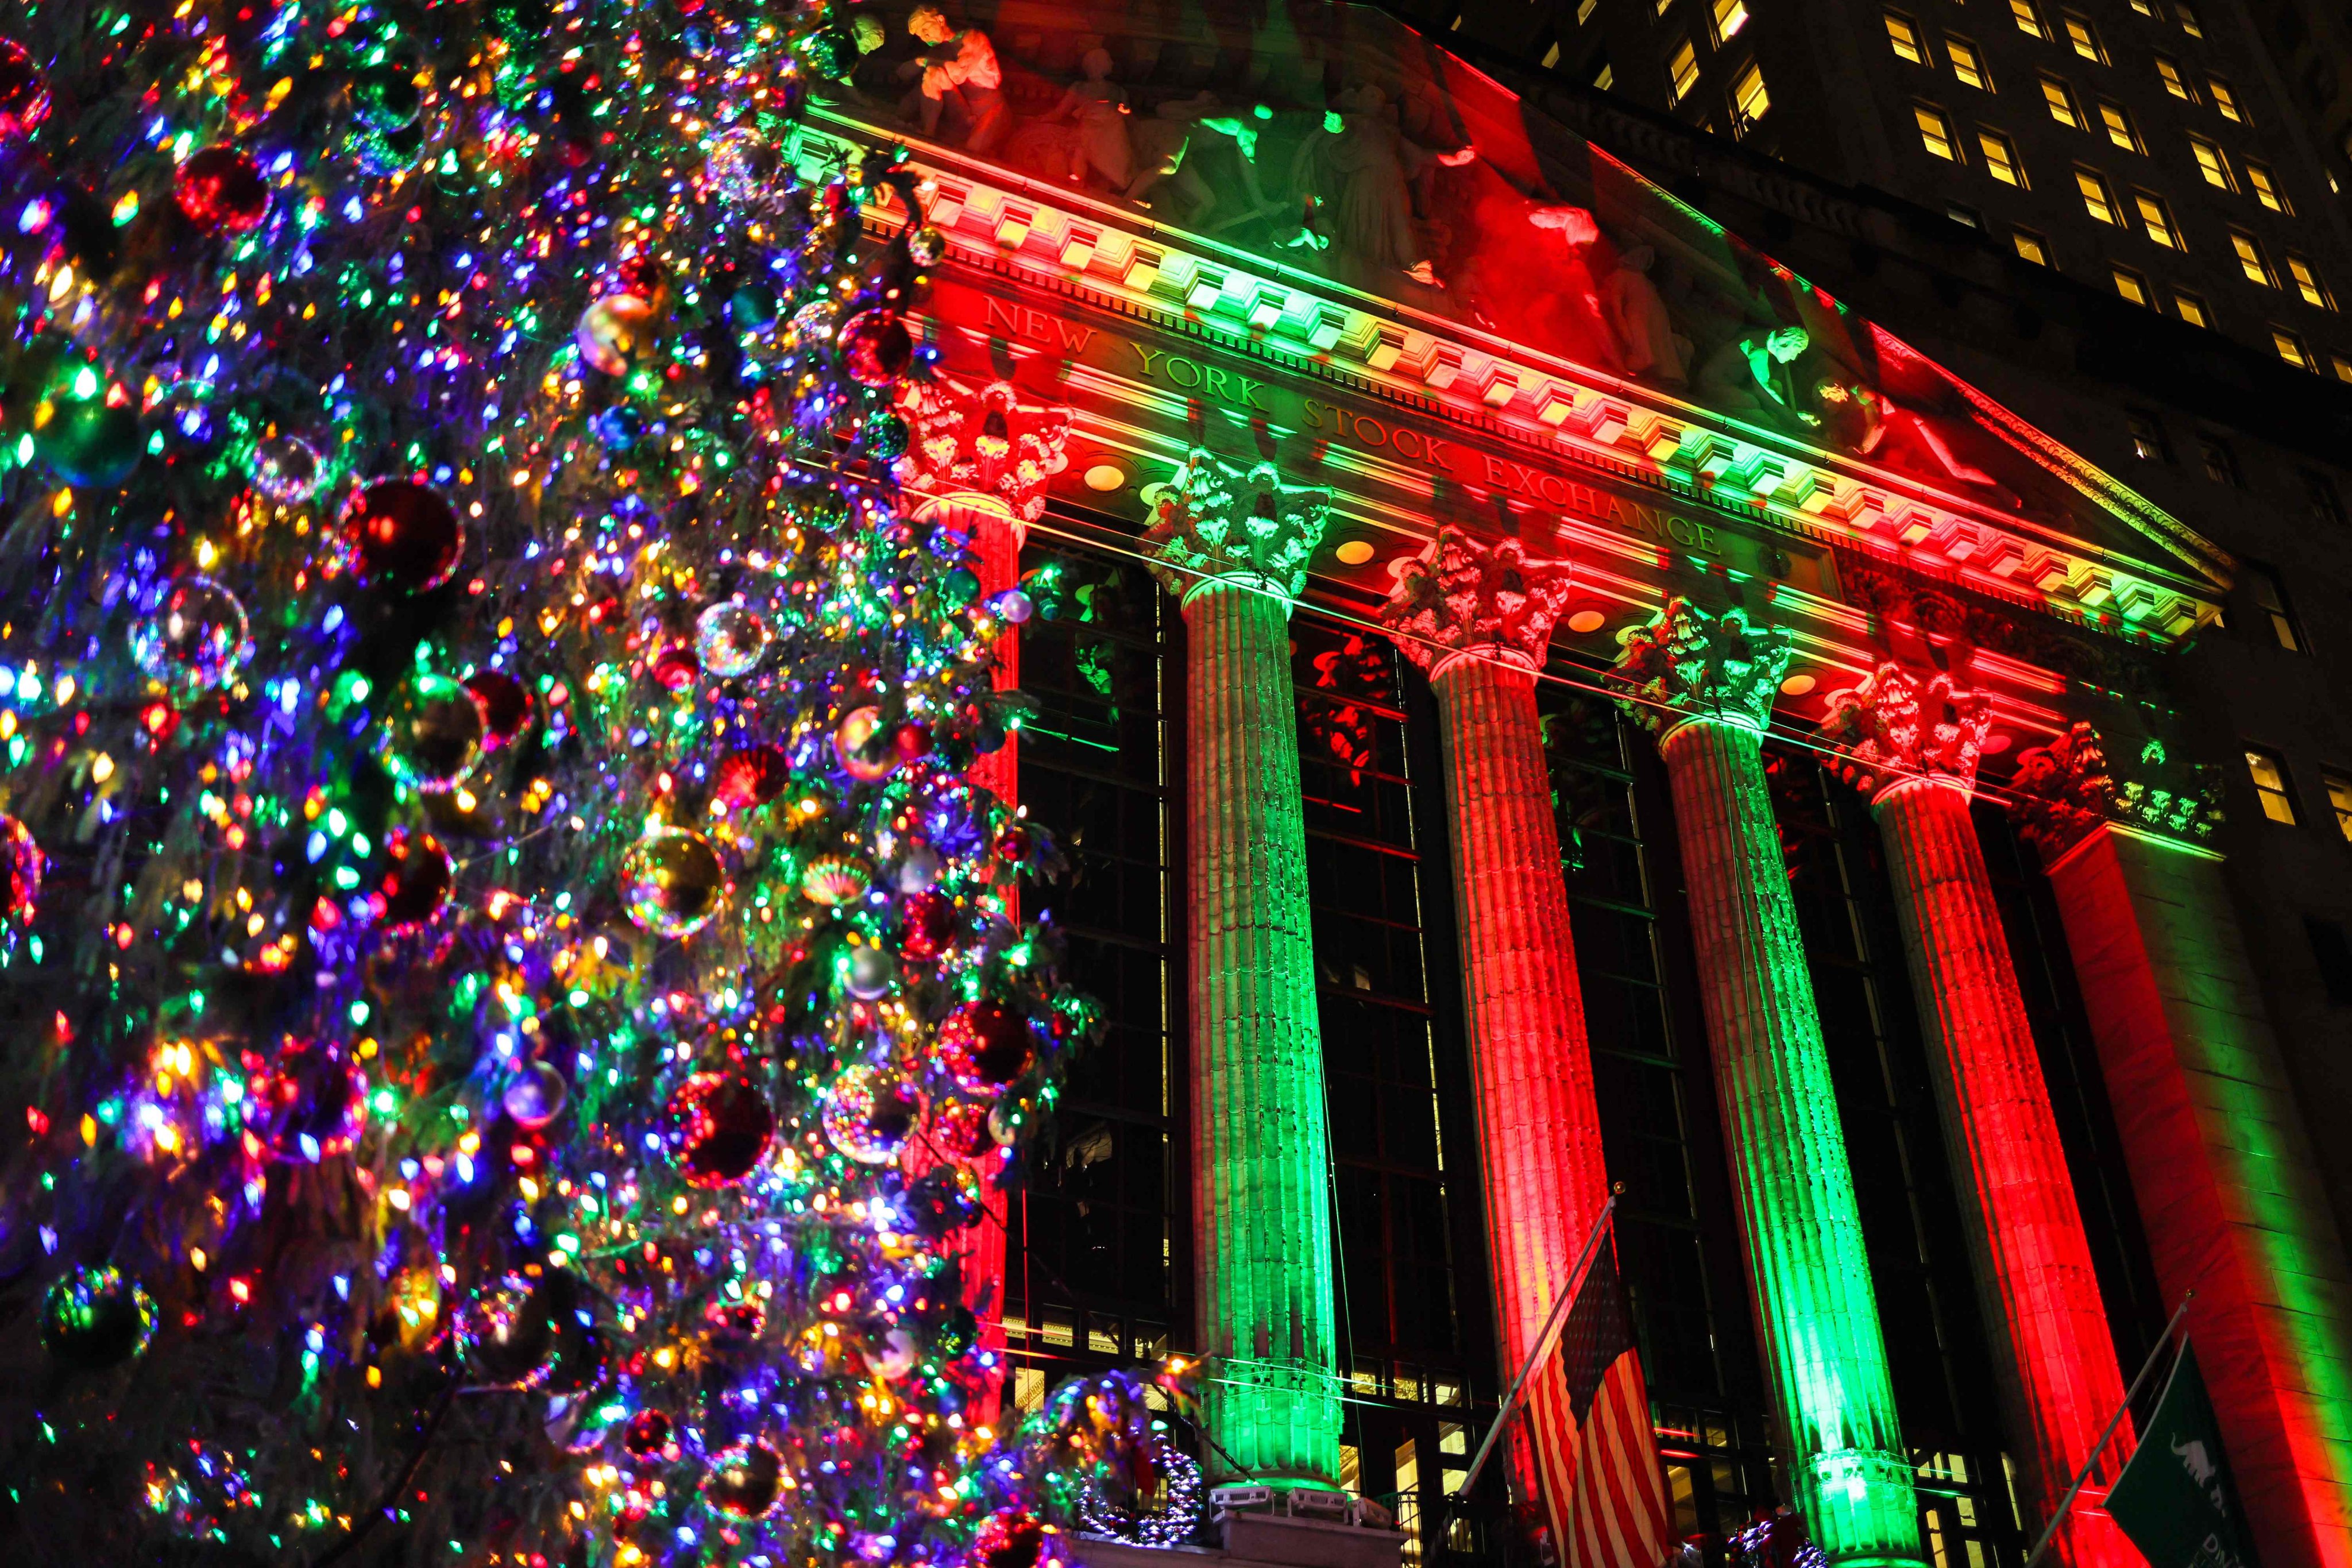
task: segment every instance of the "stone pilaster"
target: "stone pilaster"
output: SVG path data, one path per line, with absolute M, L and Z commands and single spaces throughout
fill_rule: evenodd
M 2116 781 L 2091 727 L 2078 724 L 2067 737 L 2021 755 L 2013 786 L 2021 834 L 2042 853 L 2058 903 L 2158 1281 L 2170 1301 L 2195 1290 L 2188 1321 L 2263 1568 L 2342 1568 L 2352 1560 L 2352 1276 L 2258 984 L 2252 972 L 2216 854 L 2143 827 L 2152 808 L 2191 831 L 2210 815 L 2193 789 Z
M 1795 1501 L 1832 1563 L 1918 1563 L 1921 1554 L 1911 1470 L 1898 1428 L 1881 1330 L 1826 1052 L 1761 763 L 1761 738 L 1790 651 L 1785 628 L 1751 626 L 1737 607 L 1714 615 L 1675 598 L 1650 627 L 1629 636 L 1618 668 L 1629 712 L 1657 733 L 1674 802 L 1700 980 L 1759 1331 Z
M 1990 715 L 1987 698 L 1944 672 L 1886 662 L 1858 688 L 1832 694 L 1822 728 L 1849 781 L 1870 795 L 1887 858 L 1948 1149 L 1969 1226 L 1980 1305 L 1995 1347 L 1995 1368 L 2026 1482 L 2026 1502 L 2046 1521 L 2089 1455 L 2125 1391 L 2083 1224 L 1969 803 Z M 2062 1561 L 2089 1568 L 2136 1568 L 2139 1556 L 2104 1513 L 2074 1509 L 2053 1545 Z
M 1555 620 L 1570 594 L 1568 562 L 1528 558 L 1516 540 L 1483 544 L 1450 525 L 1402 573 L 1381 616 L 1404 653 L 1429 671 L 1440 710 L 1456 912 L 1501 1356 L 1500 1373 L 1506 1384 L 1526 1359 L 1609 1193 L 1569 907 L 1534 689 Z M 1512 1433 L 1512 1461 L 1522 1499 L 1536 1495 L 1524 1421 Z M 1536 1408 L 1534 1425 L 1557 1431 L 1559 1414 Z M 1538 1406 L 1557 1390 L 1539 1379 L 1530 1394 Z
M 1161 582 L 1180 597 L 1187 630 L 1187 808 L 1190 902 L 1185 960 L 1191 1033 L 1195 1285 L 1201 1350 L 1215 1359 L 1205 1400 L 1208 1429 L 1223 1453 L 1260 1481 L 1337 1484 L 1340 1420 L 1323 1056 L 1313 959 L 1287 616 L 1325 521 L 1328 492 L 1283 486 L 1270 463 L 1240 472 L 1197 449 L 1161 493 L 1144 541 Z M 1213 1450 L 1209 1467 L 1232 1478 L 1225 1458 Z

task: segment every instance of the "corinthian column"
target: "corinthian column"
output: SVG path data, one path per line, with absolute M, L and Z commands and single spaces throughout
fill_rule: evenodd
M 1143 541 L 1158 577 L 1179 598 L 1187 630 L 1187 810 L 1190 886 L 1186 960 L 1192 1065 L 1195 1292 L 1202 1351 L 1217 1360 L 1205 1399 L 1214 1471 L 1227 1456 L 1260 1481 L 1337 1484 L 1339 1428 L 1324 1069 L 1311 942 L 1304 827 L 1286 621 L 1325 521 L 1329 492 L 1283 486 L 1270 462 L 1239 472 L 1196 448 L 1163 491 Z
M 2106 1420 L 2122 1404 L 2123 1385 L 2075 1195 L 1969 805 L 1990 712 L 1986 697 L 1943 673 L 1887 662 L 1859 688 L 1832 694 L 1822 727 L 1850 783 L 1868 793 L 1886 850 L 1913 986 L 1930 1046 L 1929 1061 L 1950 1161 L 1958 1173 L 1983 1316 L 1999 1327 L 1995 1367 L 2014 1439 L 2024 1444 L 2030 1500 L 2046 1521 L 2093 1450 Z M 2064 1561 L 2088 1568 L 2135 1568 L 2140 1558 L 2104 1513 L 2074 1509 L 2053 1545 Z
M 1568 562 L 1528 558 L 1514 539 L 1486 545 L 1447 525 L 1418 559 L 1406 563 L 1381 616 L 1404 654 L 1427 669 L 1440 707 L 1455 902 L 1504 1384 L 1525 1361 L 1609 1193 L 1586 1027 L 1534 686 L 1556 618 L 1570 594 Z M 1538 1495 L 1523 1423 L 1511 1435 L 1517 1496 Z M 1537 1380 L 1535 1425 L 1564 1431 L 1567 1414 L 1541 1407 L 1564 1391 L 1551 1380 Z
M 1716 616 L 1677 597 L 1650 627 L 1629 635 L 1618 668 L 1631 714 L 1657 734 L 1674 803 L 1704 1005 L 1762 1345 L 1794 1498 L 1832 1563 L 1917 1563 L 1921 1554 L 1911 1469 L 1900 1437 L 1878 1316 L 1825 1047 L 1761 763 L 1761 738 L 1790 651 L 1785 627 L 1751 627 L 1737 607 Z
M 1043 513 L 1049 479 L 1067 466 L 1064 447 L 1072 416 L 1067 407 L 1024 401 L 1007 381 L 975 388 L 943 374 L 929 382 L 905 384 L 898 408 L 910 433 L 908 449 L 894 468 L 915 504 L 915 516 L 959 531 L 969 542 L 982 599 L 992 600 L 1021 584 L 1020 556 L 1027 525 Z M 993 1179 L 1010 1154 L 992 1148 L 979 1157 L 982 1219 L 952 1237 L 948 1249 L 963 1258 L 964 1300 L 982 1323 L 981 1346 L 1003 1362 L 1007 1204 L 1005 1192 Z M 1018 738 L 1010 734 L 1002 747 L 976 762 L 966 776 L 1012 810 L 1018 807 Z M 1008 626 L 994 641 L 993 686 L 1000 692 L 1017 689 L 1020 671 L 1018 634 Z M 914 1141 L 903 1156 L 908 1174 L 919 1174 L 939 1158 L 922 1141 Z M 985 1424 L 996 1419 L 1002 1387 L 991 1387 L 980 1401 L 977 1415 Z M 1005 915 L 1018 920 L 1018 904 L 1009 898 Z
M 2012 786 L 2021 835 L 2041 852 L 2058 905 L 2158 1283 L 2170 1302 L 2194 1290 L 2186 1326 L 2198 1349 L 2233 1477 L 2263 1568 L 2347 1568 L 2352 1548 L 2352 1271 L 2215 853 L 2188 840 L 2212 815 L 2200 781 L 2116 782 L 2091 726 L 2080 724 L 2054 743 L 2021 754 Z M 2149 747 L 2140 765 L 2160 768 L 2161 749 Z

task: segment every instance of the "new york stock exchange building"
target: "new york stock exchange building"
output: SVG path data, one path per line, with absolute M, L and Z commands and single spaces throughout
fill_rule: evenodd
M 1184 1352 L 1211 1358 L 1204 1419 L 1179 1436 L 1218 1501 L 1201 1529 L 1078 1543 L 1093 1563 L 1188 1552 L 1319 1565 L 1525 1562 L 1531 1517 L 1554 1558 L 1650 1568 L 1681 1542 L 1792 1510 L 1829 1563 L 2019 1568 L 2032 1551 L 2083 1568 L 2143 1560 L 2104 1505 L 2132 1457 L 2149 1451 L 2242 1528 L 2196 1544 L 2214 1568 L 2352 1564 L 2352 1284 L 2329 1177 L 2343 1108 L 2302 1091 L 2232 864 L 2246 753 L 2178 695 L 2243 584 L 2231 551 L 1979 388 L 1404 26 L 1368 9 L 1003 2 L 964 16 L 877 6 L 869 55 L 812 110 L 793 150 L 806 168 L 911 148 L 936 247 L 906 471 L 923 505 L 971 530 L 987 590 L 1024 620 L 1002 676 L 1029 704 L 991 780 L 1065 846 L 1069 877 L 1024 892 L 1069 932 L 1074 975 L 1108 1015 L 996 1235 L 1003 1342 L 1024 1405 L 1068 1371 Z M 1663 1528 L 1619 1495 L 1655 1453 Z M 2170 1408 L 2185 1376 L 2210 1403 L 2193 1446 Z M 1521 1370 L 1509 1428 L 1465 1487 Z M 1566 1314 L 1570 1289 L 1606 1277 L 1608 1300 Z

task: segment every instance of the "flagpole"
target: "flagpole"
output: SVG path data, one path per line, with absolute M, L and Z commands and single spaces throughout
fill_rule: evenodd
M 2075 1496 L 2080 1492 L 2130 1405 L 2153 1370 L 2194 1298 L 2193 1289 L 2184 1293 L 2183 1300 L 2092 1449 L 2074 1481 L 2058 1503 L 2050 1521 L 2025 1562 L 2024 1568 L 2034 1568 L 2056 1534 Z
M 1556 1300 L 1539 1335 L 1527 1355 L 1472 1461 L 1465 1477 L 1451 1496 L 1456 1500 L 1467 1498 L 1494 1447 L 1517 1407 L 1526 1385 L 1559 1332 L 1600 1246 L 1622 1184 L 1616 1187 L 1594 1222 L 1581 1253 L 1567 1284 Z

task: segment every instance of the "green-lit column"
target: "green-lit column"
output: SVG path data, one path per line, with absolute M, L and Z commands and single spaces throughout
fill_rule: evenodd
M 1921 1558 L 1912 1468 L 1905 1458 L 1837 1104 L 1761 761 L 1761 738 L 1789 653 L 1785 628 L 1751 626 L 1737 607 L 1715 616 L 1675 598 L 1650 627 L 1629 635 L 1617 674 L 1633 690 L 1626 710 L 1655 732 L 1669 776 L 1701 986 L 1758 1321 L 1792 1496 L 1832 1563 L 1918 1563 Z
M 1214 1476 L 1232 1480 L 1234 1464 L 1258 1481 L 1337 1485 L 1340 1432 L 1323 1058 L 1313 959 L 1287 616 L 1323 526 L 1328 492 L 1281 486 L 1271 463 L 1237 472 L 1197 449 L 1161 492 L 1145 541 L 1159 576 L 1181 603 L 1187 635 L 1186 750 L 1189 913 L 1185 956 L 1192 1063 L 1195 1295 L 1202 1352 L 1213 1359 L 1206 1384 L 1206 1418 L 1217 1447 L 1203 1457 Z

